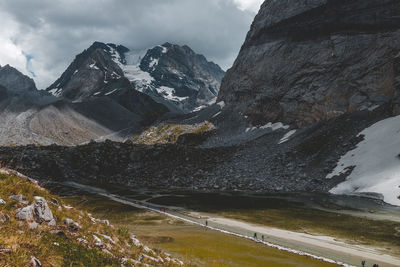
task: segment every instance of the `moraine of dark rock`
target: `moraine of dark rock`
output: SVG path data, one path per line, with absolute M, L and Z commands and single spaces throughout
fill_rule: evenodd
M 265 0 L 253 23 L 236 61 L 223 80 L 218 100 L 225 102 L 231 109 L 235 109 L 248 116 L 251 124 L 256 125 L 279 121 L 299 127 L 321 120 L 327 119 L 358 110 L 369 109 L 384 104 L 393 104 L 394 112 L 399 114 L 400 52 L 400 1 L 390 0 L 285 0 L 281 1 Z

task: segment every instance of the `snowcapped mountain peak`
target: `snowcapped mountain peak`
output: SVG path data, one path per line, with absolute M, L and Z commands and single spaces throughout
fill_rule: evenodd
M 147 94 L 157 102 L 166 105 L 172 112 L 187 113 L 209 102 L 217 96 L 221 80 L 225 73 L 218 65 L 207 61 L 205 57 L 197 54 L 190 47 L 167 43 L 144 50 L 130 50 L 125 46 L 108 43 L 94 42 L 90 47 L 76 57 L 74 61 L 57 81 L 46 90 L 54 95 L 70 99 L 74 101 L 80 101 L 88 97 L 107 95 L 117 93 L 119 89 L 109 84 L 120 84 L 119 79 L 127 79 L 135 90 Z

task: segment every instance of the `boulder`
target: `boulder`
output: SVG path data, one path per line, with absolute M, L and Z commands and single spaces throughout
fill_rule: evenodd
M 33 222 L 35 222 L 39 224 L 43 223 L 47 223 L 50 226 L 54 226 L 56 223 L 53 217 L 52 211 L 50 209 L 48 205 L 46 200 L 44 198 L 36 196 L 35 198 L 34 196 L 34 203 L 30 205 L 20 209 L 18 209 L 15 218 L 22 221 Z
M 105 246 L 101 239 L 95 235 L 93 235 L 94 243 L 95 246 L 99 248 L 104 248 Z
M 15 216 L 16 219 L 23 221 L 33 221 L 35 220 L 34 215 L 34 209 L 33 205 L 30 205 L 23 208 L 17 210 L 17 212 Z
M 42 267 L 42 265 L 40 261 L 36 258 L 35 257 L 31 257 L 31 259 L 29 267 Z
M 5 205 L 7 203 L 2 199 L 0 199 L 0 205 Z
M 67 225 L 67 226 L 69 230 L 74 232 L 78 231 L 80 227 L 79 224 L 71 219 L 68 218 L 64 220 L 64 224 Z
M 48 223 L 52 223 L 51 224 L 55 222 L 53 216 L 52 212 L 48 205 L 46 200 L 44 198 L 36 196 L 37 197 L 34 197 L 35 200 L 33 206 L 34 204 L 34 214 L 36 221 L 36 222 L 40 223 L 44 222 Z

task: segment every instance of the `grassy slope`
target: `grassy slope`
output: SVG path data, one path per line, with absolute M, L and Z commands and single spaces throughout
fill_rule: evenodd
M 333 266 L 333 265 L 318 261 L 305 257 L 276 250 L 254 242 L 240 238 L 204 229 L 204 228 L 187 224 L 170 218 L 165 216 L 141 210 L 128 206 L 97 196 L 86 196 L 82 197 L 67 198 L 76 206 L 88 210 L 97 216 L 110 219 L 112 223 L 121 227 L 125 227 L 134 232 L 139 233 L 139 238 L 153 247 L 159 248 L 185 260 L 189 265 L 198 266 L 308 266 Z
M 138 136 L 134 136 L 132 139 L 133 142 L 139 144 L 153 145 L 158 144 L 176 143 L 179 137 L 184 134 L 194 134 L 206 132 L 214 129 L 214 126 L 208 122 L 192 125 L 168 124 L 161 124 L 157 126 L 151 126 Z
M 87 213 L 77 209 L 59 208 L 58 204 L 53 204 L 55 199 L 61 205 L 63 200 L 38 187 L 34 184 L 24 179 L 9 175 L 0 174 L 0 198 L 6 201 L 7 205 L 0 205 L 0 214 L 6 215 L 11 219 L 7 222 L 0 224 L 0 249 L 12 249 L 12 253 L 0 253 L 0 266 L 27 266 L 32 256 L 38 258 L 44 266 L 121 266 L 120 261 L 123 257 L 137 259 L 142 253 L 156 257 L 160 255 L 165 259 L 165 255 L 158 251 L 145 253 L 142 246 L 136 247 L 130 238 L 129 228 L 115 228 L 102 223 L 93 223 Z M 20 224 L 14 217 L 17 208 L 25 206 L 15 200 L 8 199 L 11 194 L 22 194 L 26 200 L 32 203 L 34 196 L 40 196 L 46 199 L 57 223 L 56 228 L 41 224 L 38 229 L 30 230 L 25 223 Z M 67 217 L 79 223 L 81 227 L 77 233 L 69 231 L 63 222 Z M 95 248 L 93 234 L 101 238 L 109 252 Z M 116 243 L 112 244 L 99 234 L 110 236 Z M 80 243 L 77 238 L 87 239 L 88 244 Z M 60 234 L 51 233 L 51 230 L 60 230 Z M 142 262 L 158 265 L 146 259 Z M 176 264 L 169 263 L 162 266 L 175 266 Z M 126 266 L 130 266 L 129 262 Z

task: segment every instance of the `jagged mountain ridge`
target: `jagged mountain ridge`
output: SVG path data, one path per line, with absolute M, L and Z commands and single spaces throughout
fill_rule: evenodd
M 43 90 L 37 90 L 34 81 L 10 66 L 6 66 L 0 69 L 0 145 L 19 145 L 34 144 L 49 145 L 53 143 L 67 145 L 76 145 L 95 139 L 102 140 L 106 138 L 121 141 L 127 136 L 138 131 L 159 117 L 162 113 L 168 111 L 165 107 L 155 102 L 148 96 L 132 89 L 130 82 L 126 79 L 110 80 L 111 86 L 122 88 L 118 93 L 110 97 L 102 96 L 92 98 L 79 95 L 80 101 L 72 101 L 66 98 L 58 98 Z
M 77 101 L 91 97 L 107 96 L 112 97 L 121 91 L 122 87 L 115 86 L 116 81 L 128 80 L 136 90 L 150 96 L 156 101 L 166 106 L 173 112 L 186 113 L 207 104 L 217 97 L 221 80 L 225 73 L 218 65 L 207 61 L 204 56 L 196 54 L 187 46 L 180 46 L 167 43 L 144 51 L 131 51 L 125 46 L 95 42 L 92 46 L 77 56 L 74 61 L 56 82 L 46 89 L 56 96 L 60 96 Z
M 140 62 L 140 69 L 149 73 L 154 80 L 146 87 L 137 86 L 138 89 L 158 99 L 163 98 L 173 103 L 186 113 L 207 104 L 217 97 L 219 91 L 220 83 L 225 73 L 218 65 L 212 62 L 208 62 L 204 56 L 196 54 L 192 49 L 187 46 L 180 46 L 166 43 L 161 46 L 157 46 L 148 50 L 146 54 Z

